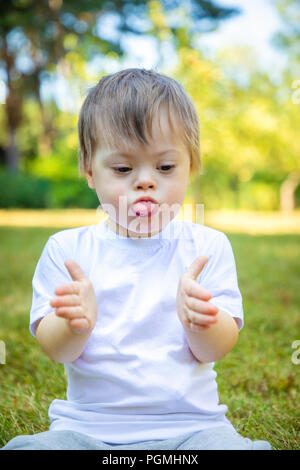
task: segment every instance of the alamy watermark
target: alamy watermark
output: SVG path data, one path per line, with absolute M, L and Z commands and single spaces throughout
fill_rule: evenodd
M 158 204 L 154 204 L 151 214 L 147 216 L 135 213 L 131 204 L 129 204 L 127 196 L 120 196 L 118 208 L 115 205 L 104 203 L 97 207 L 96 214 L 103 216 L 103 210 L 119 225 L 138 235 L 152 232 L 157 234 L 151 238 L 167 239 L 184 238 L 190 238 L 189 234 L 184 232 L 180 233 L 174 230 L 170 223 L 179 213 L 180 215 L 180 220 L 191 222 L 198 224 L 204 224 L 204 204 L 198 203 L 186 203 L 182 204 L 176 203 L 170 205 L 166 203 Z M 116 238 L 116 233 L 111 232 L 111 238 Z
M 300 79 L 296 80 L 294 80 L 292 84 L 292 88 L 295 89 L 296 89 L 292 94 L 292 100 L 293 104 L 299 104 L 300 102 Z
M 292 343 L 291 347 L 296 350 L 292 355 L 291 362 L 292 360 L 292 363 L 297 365 L 300 364 L 300 357 L 297 356 L 300 356 L 300 340 L 296 340 Z M 297 348 L 299 349 L 296 349 Z
M 6 362 L 6 349 L 4 341 L 0 340 L 0 364 L 5 364 Z

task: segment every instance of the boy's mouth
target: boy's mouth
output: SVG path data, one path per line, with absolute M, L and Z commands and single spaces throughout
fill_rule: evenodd
M 159 207 L 159 204 L 151 200 L 139 200 L 133 204 L 133 211 L 137 217 L 150 217 L 154 215 L 157 211 Z

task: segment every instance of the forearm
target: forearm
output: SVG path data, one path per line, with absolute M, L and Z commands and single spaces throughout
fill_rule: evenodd
M 238 340 L 238 327 L 235 320 L 226 312 L 220 309 L 217 315 L 218 320 L 215 324 L 211 324 L 210 327 L 202 331 L 194 332 L 184 326 L 184 328 L 190 348 L 195 357 L 201 362 L 214 362 L 222 358 L 230 352 Z
M 56 315 L 54 311 L 44 317 L 39 323 L 36 330 L 36 338 L 42 349 L 52 360 L 63 363 L 70 363 L 77 359 L 82 353 L 91 333 L 83 334 L 74 333 L 70 328 L 67 320 Z

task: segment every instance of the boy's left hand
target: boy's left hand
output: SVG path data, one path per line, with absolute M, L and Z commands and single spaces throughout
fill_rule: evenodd
M 202 270 L 208 260 L 208 258 L 204 256 L 198 256 L 187 270 L 183 274 L 180 279 L 178 287 L 176 302 L 178 316 L 184 327 L 193 331 L 200 331 L 209 328 L 210 325 L 217 322 L 217 314 L 219 310 L 216 306 L 208 302 L 212 297 L 210 293 L 199 284 L 196 279 Z

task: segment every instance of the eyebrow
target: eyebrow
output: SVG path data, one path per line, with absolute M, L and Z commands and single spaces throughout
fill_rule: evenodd
M 117 155 L 120 156 L 130 157 L 134 156 L 130 154 L 125 152 L 115 150 L 108 153 L 105 157 L 106 158 Z M 157 156 L 173 152 L 180 153 L 180 151 L 174 148 L 171 148 L 157 152 L 152 155 Z

